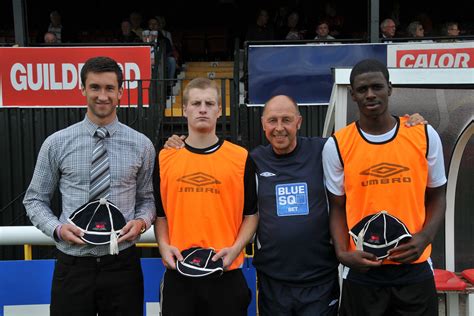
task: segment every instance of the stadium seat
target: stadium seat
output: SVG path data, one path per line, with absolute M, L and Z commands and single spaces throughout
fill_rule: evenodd
M 182 44 L 184 59 L 188 61 L 195 59 L 205 58 L 207 53 L 206 49 L 205 36 L 205 31 L 186 31 L 183 35 Z
M 461 272 L 462 277 L 466 279 L 470 284 L 468 286 L 468 296 L 466 304 L 466 315 L 469 316 L 474 316 L 474 268 L 470 268 L 472 269 L 467 269 Z
M 467 285 L 464 281 L 453 272 L 446 270 L 434 269 L 434 275 L 437 293 L 441 293 L 446 295 L 446 316 L 459 316 L 459 294 L 465 294 Z M 469 310 L 468 306 L 465 310 Z
M 215 59 L 219 59 L 228 57 L 229 53 L 228 44 L 228 35 L 226 30 L 222 29 L 211 29 L 207 31 L 207 42 L 208 54 L 210 58 Z
M 464 270 L 461 274 L 465 279 L 473 285 L 474 285 L 474 268 L 472 269 L 468 269 Z
M 439 269 L 435 269 L 434 272 L 435 282 L 437 291 L 464 291 L 468 285 L 453 272 Z

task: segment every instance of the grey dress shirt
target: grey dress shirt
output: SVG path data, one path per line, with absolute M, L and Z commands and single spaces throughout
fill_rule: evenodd
M 86 115 L 84 120 L 49 136 L 43 144 L 39 153 L 33 177 L 23 202 L 31 222 L 46 235 L 53 237 L 54 231 L 60 224 L 66 223 L 69 216 L 79 207 L 89 201 L 90 172 L 92 153 L 97 139 L 93 136 L 98 126 L 91 122 Z M 121 210 L 127 222 L 134 219 L 141 218 L 146 222 L 147 228 L 151 226 L 156 216 L 153 192 L 152 177 L 156 153 L 153 144 L 146 136 L 123 124 L 116 120 L 105 127 L 108 131 L 110 136 L 104 139 L 110 162 L 111 183 L 109 200 Z M 67 254 L 75 256 L 101 256 L 109 253 L 109 245 L 96 246 L 92 245 L 71 245 L 63 241 L 57 241 L 56 245 L 59 250 Z M 54 214 L 50 207 L 52 197 L 58 184 L 62 199 L 62 210 L 59 220 Z M 136 241 L 124 241 L 119 244 L 119 251 L 132 246 Z

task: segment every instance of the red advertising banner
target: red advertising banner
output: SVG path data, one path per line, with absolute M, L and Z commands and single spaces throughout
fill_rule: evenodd
M 421 43 L 419 44 L 411 43 L 396 45 L 388 45 L 387 50 L 387 64 L 389 67 L 404 68 L 474 68 L 474 42 L 455 42 L 453 43 Z
M 124 93 L 122 97 L 122 104 L 128 103 L 129 99 L 132 106 L 137 104 L 138 86 L 138 80 L 143 80 L 143 88 L 147 91 L 151 77 L 150 46 L 141 46 L 137 47 L 52 47 L 42 48 L 16 47 L 0 48 L 0 107 L 86 107 L 85 99 L 81 92 L 80 72 L 86 60 L 96 56 L 109 56 L 118 62 L 124 72 L 124 80 L 131 80 L 130 82 L 124 81 Z M 148 93 L 143 93 L 143 104 L 148 106 Z

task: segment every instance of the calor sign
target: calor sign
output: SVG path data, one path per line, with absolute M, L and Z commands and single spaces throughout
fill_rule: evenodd
M 389 67 L 402 68 L 474 68 L 474 44 L 468 42 L 466 43 L 439 43 L 433 44 L 429 43 L 415 44 L 391 45 L 387 46 L 387 64 Z

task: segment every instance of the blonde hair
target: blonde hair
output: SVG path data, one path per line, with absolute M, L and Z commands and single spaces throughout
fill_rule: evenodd
M 217 93 L 218 99 L 216 103 L 221 104 L 220 90 L 216 82 L 207 78 L 202 77 L 198 77 L 190 81 L 185 88 L 183 92 L 183 104 L 186 106 L 189 100 L 189 93 L 191 89 L 197 89 L 204 90 L 210 88 L 215 89 Z

